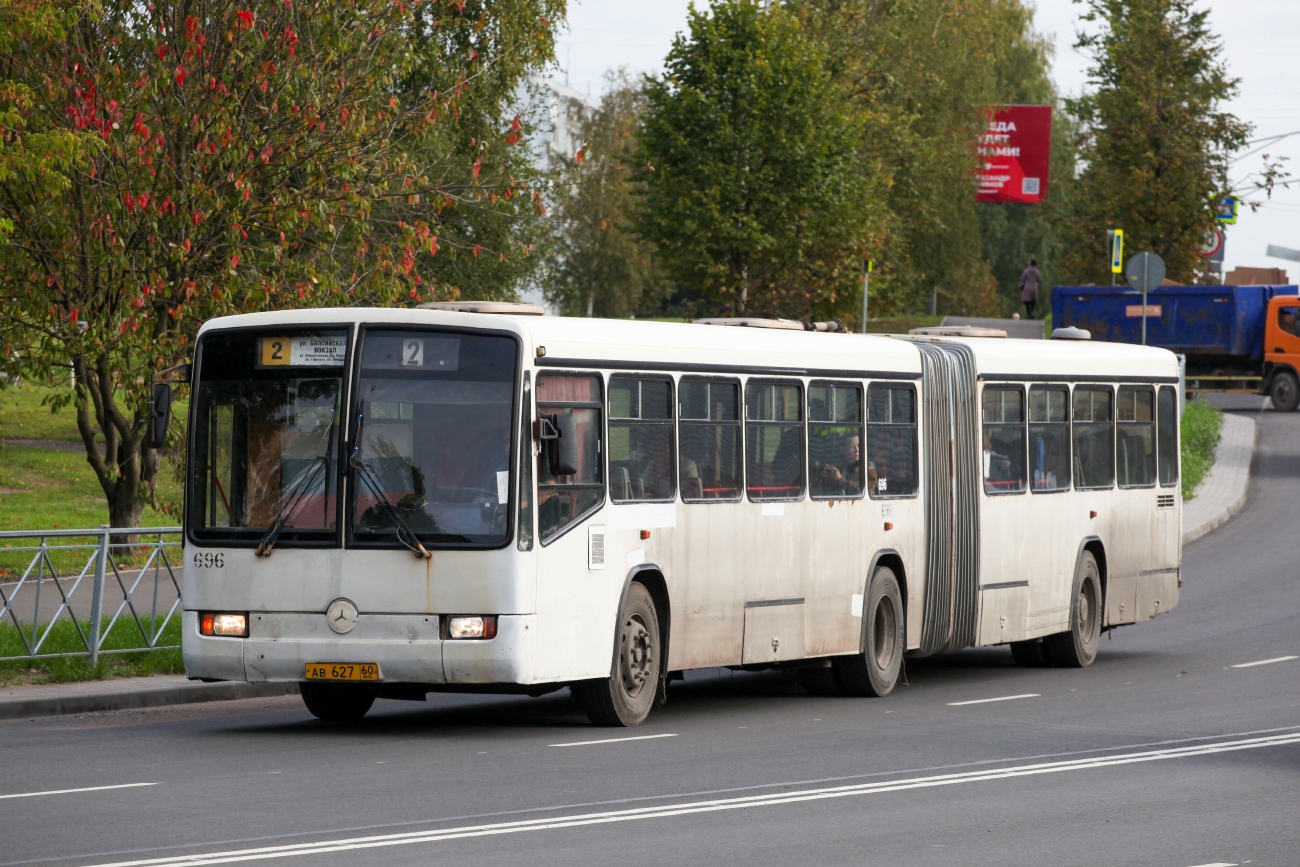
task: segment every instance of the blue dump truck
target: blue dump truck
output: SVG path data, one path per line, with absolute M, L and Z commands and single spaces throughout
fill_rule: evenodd
M 1210 391 L 1268 394 L 1277 410 L 1294 411 L 1300 403 L 1300 339 L 1296 330 L 1300 315 L 1300 287 L 1293 285 L 1166 285 L 1147 293 L 1147 345 L 1162 347 L 1186 356 L 1188 396 Z M 1052 290 L 1053 327 L 1075 326 L 1090 331 L 1094 340 L 1140 344 L 1143 309 L 1141 294 L 1126 286 L 1057 286 Z

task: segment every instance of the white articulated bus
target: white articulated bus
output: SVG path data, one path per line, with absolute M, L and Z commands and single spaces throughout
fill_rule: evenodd
M 1153 618 L 1178 603 L 1181 548 L 1176 359 L 1165 350 L 1073 340 L 1027 341 L 988 336 L 871 336 L 776 329 L 533 316 L 527 307 L 472 303 L 431 309 L 342 309 L 253 314 L 213 320 L 201 329 L 192 366 L 185 528 L 183 655 L 190 678 L 300 682 L 308 710 L 322 718 L 358 718 L 380 697 L 422 699 L 431 691 L 545 693 L 568 685 L 595 724 L 637 725 L 683 670 L 717 666 L 793 668 L 811 691 L 883 696 L 893 690 L 905 657 L 1007 643 L 1020 664 L 1089 665 L 1104 629 Z

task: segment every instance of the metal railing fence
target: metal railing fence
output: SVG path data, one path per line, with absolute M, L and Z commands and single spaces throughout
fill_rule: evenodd
M 179 527 L 115 529 L 105 526 L 90 530 L 0 531 L 0 556 L 18 577 L 0 577 L 0 631 L 16 631 L 19 640 L 15 645 L 10 634 L 0 650 L 0 662 L 65 657 L 87 657 L 93 666 L 102 654 L 172 649 L 179 645 L 159 645 L 165 629 L 181 607 L 181 531 Z M 112 541 L 133 536 L 136 542 Z

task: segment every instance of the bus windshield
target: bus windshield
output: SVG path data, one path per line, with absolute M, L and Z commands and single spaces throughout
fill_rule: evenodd
M 195 395 L 194 434 L 188 521 L 195 537 L 214 540 L 257 539 L 273 524 L 282 523 L 280 539 L 330 539 L 337 532 L 337 473 L 344 371 L 349 342 L 347 330 L 278 329 L 273 332 L 218 332 L 204 336 L 198 351 L 199 380 Z
M 508 539 L 511 489 L 511 438 L 518 348 L 513 338 L 464 332 L 369 328 L 364 331 L 356 410 L 359 429 L 351 462 L 350 500 L 352 536 L 359 543 L 405 544 L 406 535 L 413 534 L 424 544 L 485 547 L 502 545 Z

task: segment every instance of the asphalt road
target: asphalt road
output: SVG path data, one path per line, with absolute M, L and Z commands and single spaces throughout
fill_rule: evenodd
M 908 662 L 909 684 L 885 700 L 812 698 L 780 674 L 692 673 L 643 727 L 631 730 L 592 729 L 565 692 L 542 698 L 435 696 L 426 704 L 383 702 L 358 726 L 332 726 L 313 721 L 294 697 L 0 724 L 0 864 L 217 863 L 571 865 L 601 864 L 1034 865 L 1300 865 L 1300 658 L 1300 586 L 1294 518 L 1300 462 L 1300 415 L 1264 414 L 1249 505 L 1234 521 L 1185 549 L 1185 587 L 1178 609 L 1154 622 L 1116 631 L 1089 670 L 1018 669 L 1004 648 Z M 129 785 L 125 788 L 44 794 L 56 790 Z

